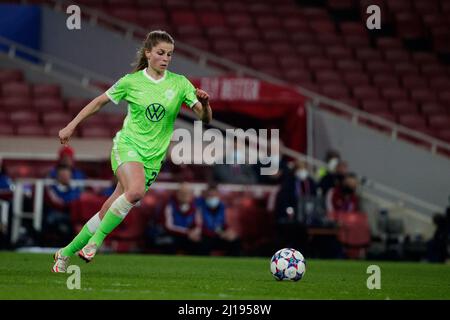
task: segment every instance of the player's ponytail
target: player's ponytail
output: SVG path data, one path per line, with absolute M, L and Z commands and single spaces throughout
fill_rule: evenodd
M 174 40 L 167 32 L 160 30 L 156 30 L 148 33 L 141 47 L 137 52 L 136 61 L 132 64 L 133 68 L 133 72 L 145 69 L 148 65 L 148 61 L 144 51 L 150 50 L 160 42 L 165 42 L 169 43 L 174 44 Z

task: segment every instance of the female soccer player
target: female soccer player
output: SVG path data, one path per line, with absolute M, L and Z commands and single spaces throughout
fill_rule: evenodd
M 87 262 L 91 261 L 107 235 L 119 225 L 131 209 L 144 195 L 157 176 L 169 145 L 175 121 L 182 103 L 188 105 L 203 122 L 210 123 L 212 116 L 208 93 L 196 88 L 183 76 L 167 71 L 174 49 L 174 39 L 165 31 L 152 31 L 147 36 L 139 51 L 133 72 L 124 76 L 103 94 L 97 97 L 84 107 L 72 121 L 58 133 L 62 144 L 67 144 L 77 125 L 85 119 L 100 110 L 102 106 L 111 101 L 117 105 L 121 99 L 128 102 L 128 112 L 122 128 L 114 137 L 111 158 L 112 169 L 118 180 L 115 190 L 102 207 L 84 226 L 78 235 L 65 247 L 57 251 L 54 256 L 53 272 L 65 272 L 70 257 L 76 253 Z

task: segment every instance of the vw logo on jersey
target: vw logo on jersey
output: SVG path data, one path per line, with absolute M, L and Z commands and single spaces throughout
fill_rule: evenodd
M 158 103 L 154 103 L 150 105 L 149 105 L 146 110 L 146 116 L 149 120 L 153 122 L 157 122 L 164 118 L 165 114 L 165 110 L 164 106 Z

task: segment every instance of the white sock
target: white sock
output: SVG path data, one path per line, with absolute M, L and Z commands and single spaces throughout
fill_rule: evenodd
M 110 210 L 114 212 L 116 214 L 124 219 L 128 213 L 132 208 L 135 205 L 131 203 L 126 199 L 125 194 L 122 194 L 113 202 L 110 208 Z
M 97 212 L 86 224 L 87 227 L 89 231 L 93 234 L 95 233 L 97 229 L 100 224 L 101 220 L 99 215 L 100 213 L 101 212 Z

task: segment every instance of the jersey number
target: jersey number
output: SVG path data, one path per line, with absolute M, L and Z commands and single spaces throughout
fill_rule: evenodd
M 152 172 L 151 174 L 151 178 L 147 181 L 146 186 L 149 187 L 150 187 L 153 182 L 155 181 L 157 174 L 157 172 Z

